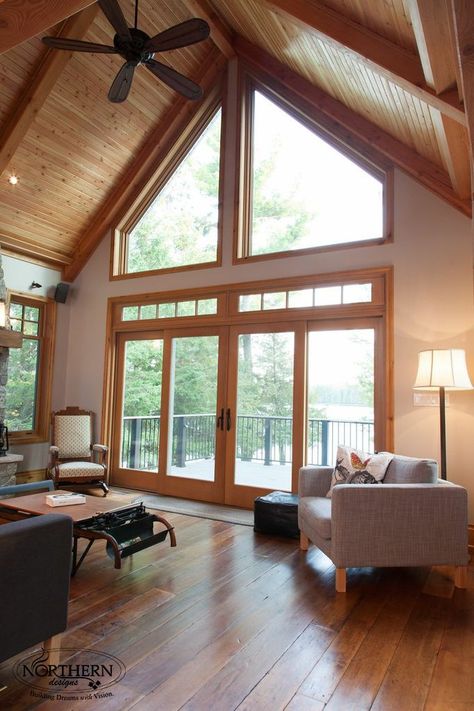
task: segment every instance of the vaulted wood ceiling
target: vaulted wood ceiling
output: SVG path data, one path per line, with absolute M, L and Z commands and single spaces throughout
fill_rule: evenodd
M 326 118 L 379 152 L 467 215 L 471 215 L 472 136 L 474 131 L 474 67 L 473 63 L 474 7 L 470 0 L 212 0 L 140 0 L 139 26 L 152 35 L 196 15 L 209 21 L 212 39 L 159 57 L 209 90 L 228 59 L 239 54 L 287 84 L 292 90 L 316 103 Z M 184 123 L 195 107 L 181 98 L 145 70 L 137 70 L 128 101 L 114 105 L 107 100 L 107 91 L 122 61 L 117 55 L 72 53 L 49 50 L 39 41 L 44 34 L 56 34 L 110 44 L 115 33 L 99 8 L 88 0 L 0 0 L 0 244 L 6 250 L 38 257 L 63 269 L 64 278 L 73 279 L 92 253 L 99 240 L 165 148 L 173 126 Z M 119 0 L 128 23 L 133 26 L 133 0 Z M 21 178 L 14 187 L 6 179 L 13 172 Z

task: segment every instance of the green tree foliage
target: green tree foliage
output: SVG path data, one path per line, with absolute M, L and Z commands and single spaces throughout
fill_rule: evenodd
M 214 414 L 216 410 L 217 380 L 218 336 L 204 336 L 200 337 L 187 337 L 175 339 L 174 344 L 174 414 Z
M 252 221 L 252 254 L 262 254 L 287 250 L 305 246 L 304 241 L 308 227 L 314 216 L 297 196 L 301 193 L 302 176 L 290 185 L 274 179 L 277 167 L 283 160 L 284 135 L 280 134 L 276 138 L 275 142 L 266 156 L 259 159 L 254 169 L 252 203 L 253 210 Z
M 160 414 L 161 402 L 162 374 L 163 344 L 162 340 L 138 340 L 127 342 L 126 347 L 125 368 L 124 401 L 123 415 L 127 417 L 146 417 Z
M 24 338 L 22 348 L 10 349 L 8 368 L 8 378 L 5 419 L 7 425 L 11 431 L 32 431 L 34 427 L 35 407 L 37 384 L 38 340 Z
M 219 111 L 130 233 L 128 253 L 128 272 L 137 272 L 214 261 L 216 257 L 217 242 L 221 119 L 221 112 Z

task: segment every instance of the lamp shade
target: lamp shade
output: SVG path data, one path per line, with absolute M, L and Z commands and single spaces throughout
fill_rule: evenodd
M 429 390 L 444 387 L 448 389 L 473 389 L 466 366 L 465 351 L 462 349 L 441 349 L 437 350 L 428 350 L 419 352 L 418 369 L 415 383 L 413 387 L 416 388 Z

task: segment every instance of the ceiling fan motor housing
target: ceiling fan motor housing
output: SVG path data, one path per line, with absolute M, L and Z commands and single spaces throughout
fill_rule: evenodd
M 150 38 L 148 34 L 137 28 L 129 28 L 132 41 L 118 34 L 115 35 L 113 42 L 120 55 L 127 61 L 136 62 L 136 63 L 145 62 L 153 58 L 154 53 L 144 49 L 146 43 Z

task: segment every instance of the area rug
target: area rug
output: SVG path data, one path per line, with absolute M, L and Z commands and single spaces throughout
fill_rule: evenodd
M 143 502 L 147 507 L 167 512 L 221 521 L 254 527 L 254 516 L 253 511 L 233 507 L 158 495 L 132 490 L 118 489 L 114 487 L 110 491 L 108 498 L 116 499 L 119 506 L 131 500 L 134 503 Z

